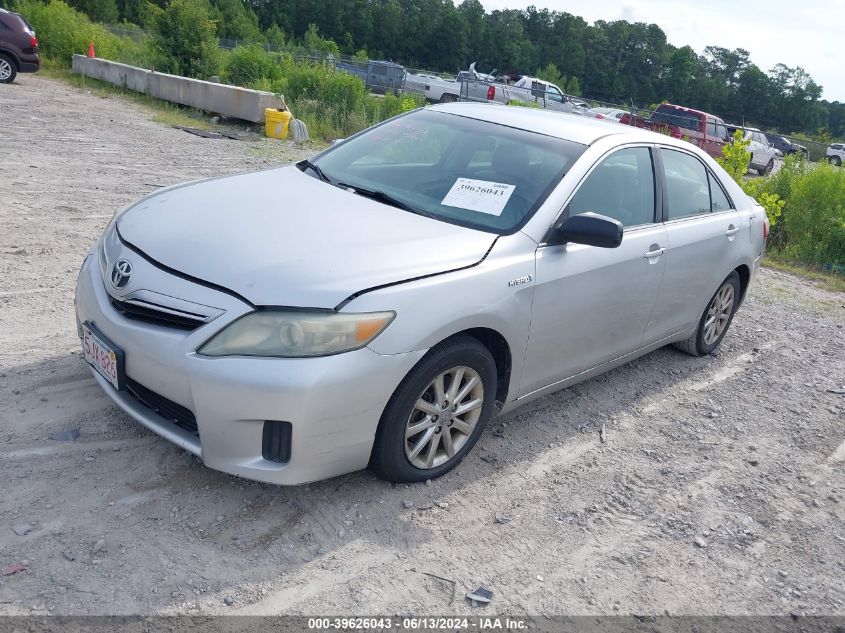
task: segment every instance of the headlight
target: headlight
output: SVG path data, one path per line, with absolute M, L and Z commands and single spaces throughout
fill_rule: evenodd
M 229 356 L 234 355 L 280 357 L 312 357 L 336 354 L 362 348 L 379 335 L 395 317 L 395 312 L 363 313 L 358 314 L 326 312 L 263 310 L 249 314 L 232 323 L 199 349 L 198 353 L 208 356 Z

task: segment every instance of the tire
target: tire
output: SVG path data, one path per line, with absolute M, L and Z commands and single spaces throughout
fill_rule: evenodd
M 763 176 L 767 176 L 771 174 L 773 170 L 774 166 L 774 159 L 772 158 L 768 162 L 763 170 L 760 175 Z
M 834 156 L 831 158 L 831 162 L 836 166 L 841 166 L 842 162 L 841 158 L 838 156 Z
M 10 83 L 14 81 L 17 73 L 17 66 L 15 60 L 4 54 L 0 54 L 0 83 Z
M 457 102 L 459 98 L 455 95 L 450 93 L 445 93 L 440 97 L 439 103 L 448 103 Z
M 370 460 L 370 468 L 380 477 L 395 483 L 419 482 L 439 477 L 453 469 L 474 446 L 494 412 L 497 372 L 495 361 L 489 350 L 476 339 L 468 335 L 458 335 L 433 348 L 405 377 L 389 400 L 380 420 Z M 457 416 L 454 412 L 458 404 L 470 405 L 477 402 L 476 406 Z M 443 399 L 437 397 L 437 379 L 442 380 Z M 459 403 L 448 402 L 449 396 L 458 396 Z M 450 390 L 456 378 L 459 386 Z
M 740 297 L 741 288 L 739 275 L 734 270 L 721 284 L 708 303 L 704 311 L 694 334 L 686 340 L 674 343 L 676 348 L 693 356 L 702 356 L 711 354 L 718 348 L 729 328 L 736 310 Z M 722 326 L 715 325 L 715 331 L 708 322 L 714 308 L 721 317 Z M 718 305 L 724 305 L 728 294 L 730 295 L 730 303 L 728 312 L 718 309 Z

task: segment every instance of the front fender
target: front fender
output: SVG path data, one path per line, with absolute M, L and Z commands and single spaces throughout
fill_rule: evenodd
M 459 332 L 476 328 L 487 328 L 499 333 L 510 346 L 512 360 L 510 394 L 516 394 L 529 333 L 533 300 L 536 243 L 523 233 L 499 238 L 484 261 L 473 267 L 391 286 L 369 292 L 357 297 L 344 307 L 343 312 L 395 311 L 397 316 L 390 326 L 368 346 L 378 354 L 396 354 L 428 349 Z

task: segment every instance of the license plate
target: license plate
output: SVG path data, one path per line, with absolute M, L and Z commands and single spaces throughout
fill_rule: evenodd
M 113 385 L 115 389 L 119 390 L 123 387 L 124 365 L 124 357 L 123 352 L 103 335 L 97 331 L 91 323 L 85 321 L 82 325 L 83 337 L 83 350 L 85 359 L 96 371 Z

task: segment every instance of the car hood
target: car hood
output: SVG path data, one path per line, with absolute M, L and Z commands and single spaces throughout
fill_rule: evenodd
M 334 308 L 351 295 L 371 288 L 475 265 L 484 258 L 497 236 L 421 216 L 359 196 L 318 180 L 291 166 L 282 168 L 216 179 L 171 188 L 143 199 L 120 216 L 117 225 L 121 238 L 156 262 L 197 279 L 227 288 L 257 305 Z

